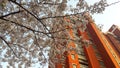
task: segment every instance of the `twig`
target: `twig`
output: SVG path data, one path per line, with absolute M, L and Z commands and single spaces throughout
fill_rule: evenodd
M 13 53 L 17 58 L 19 58 L 15 52 L 14 51 L 9 44 L 4 38 L 0 36 L 0 39 L 4 41 Z
M 35 36 L 34 35 L 35 39 L 34 41 L 36 41 L 36 46 L 39 47 L 39 51 L 40 50 L 42 54 L 46 61 L 47 59 L 44 54 L 43 51 L 43 50 L 39 45 L 37 38 L 34 32 L 33 32 Z
M 31 52 L 31 51 L 22 46 L 18 44 L 13 44 L 11 45 L 16 45 L 20 47 L 29 52 Z
M 106 7 L 117 4 L 118 3 L 120 3 L 120 1 L 116 1 L 118 2 L 114 2 L 112 3 L 107 5 Z
M 62 3 L 44 3 L 42 4 L 51 5 L 60 5 Z
M 0 18 L 2 18 L 6 17 L 10 15 L 13 15 L 24 11 L 22 10 L 18 11 L 12 12 L 11 13 L 4 15 L 0 16 Z

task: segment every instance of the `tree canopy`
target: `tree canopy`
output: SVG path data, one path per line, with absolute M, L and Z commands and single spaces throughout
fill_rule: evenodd
M 105 9 L 106 6 L 108 6 L 106 0 L 101 0 L 92 5 L 90 5 L 84 0 L 74 0 L 74 2 L 76 2 L 75 6 L 69 5 L 69 2 L 72 0 L 0 0 L 0 56 L 0 62 L 7 62 L 7 66 L 10 67 L 16 68 L 15 63 L 17 63 L 19 68 L 23 67 L 23 66 L 27 67 L 31 67 L 35 64 L 37 63 L 43 66 L 47 63 L 51 64 L 50 65 L 50 66 L 54 66 L 53 63 L 58 61 L 55 59 L 60 60 L 56 58 L 56 56 L 57 54 L 62 55 L 65 51 L 69 51 L 70 50 L 67 46 L 67 43 L 70 41 L 77 41 L 79 39 L 71 40 L 67 31 L 68 30 L 70 29 L 65 26 L 70 25 L 75 25 L 71 28 L 74 29 L 76 29 L 79 25 L 83 24 L 84 26 L 87 22 L 83 15 L 86 11 L 87 12 L 91 14 L 98 13 L 102 13 Z M 64 20 L 64 18 L 69 18 L 72 22 L 69 23 Z M 81 28 L 82 29 L 86 28 L 85 27 Z M 1 63 L 0 65 L 3 66 Z

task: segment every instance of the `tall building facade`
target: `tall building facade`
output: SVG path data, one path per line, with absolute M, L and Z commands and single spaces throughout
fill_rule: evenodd
M 107 34 L 105 35 L 110 43 L 111 43 L 112 47 L 115 51 L 119 58 L 120 60 L 120 28 L 116 25 L 112 25 L 110 29 L 109 29 Z
M 78 38 L 81 38 L 80 43 L 82 44 L 75 44 L 74 41 L 69 42 L 68 47 L 78 48 L 80 51 L 80 53 L 76 53 L 75 51 L 71 51 L 67 52 L 68 54 L 66 58 L 66 60 L 64 64 L 58 63 L 60 64 L 55 64 L 56 66 L 56 68 L 120 68 L 120 30 L 118 26 L 114 25 L 110 28 L 108 32 L 106 33 L 101 32 L 99 28 L 96 25 L 92 19 L 87 15 L 85 15 L 85 16 L 88 21 L 88 23 L 86 25 L 86 29 L 84 30 L 82 30 L 78 28 L 76 33 L 71 29 L 69 30 L 68 31 L 69 34 L 71 39 L 74 39 L 75 36 L 73 35 L 77 34 Z M 70 20 L 65 19 L 66 21 L 70 22 Z M 71 28 L 70 26 L 67 27 Z

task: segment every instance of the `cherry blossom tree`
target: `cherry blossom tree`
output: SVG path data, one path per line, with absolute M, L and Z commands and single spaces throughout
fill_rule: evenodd
M 38 63 L 42 66 L 49 62 L 50 66 L 54 66 L 54 62 L 58 62 L 55 60 L 61 61 L 61 59 L 57 59 L 56 56 L 57 54 L 62 55 L 63 55 L 65 51 L 69 51 L 70 50 L 67 46 L 67 45 L 69 41 L 73 41 L 77 42 L 78 41 L 77 37 L 75 40 L 70 39 L 68 32 L 66 31 L 70 29 L 70 28 L 65 27 L 69 25 L 75 25 L 71 27 L 73 30 L 80 26 L 77 26 L 83 24 L 84 26 L 87 22 L 87 21 L 84 16 L 84 13 L 87 12 L 91 14 L 100 13 L 102 13 L 105 9 L 106 6 L 108 6 L 106 0 L 101 0 L 92 5 L 88 5 L 88 3 L 84 0 L 78 0 L 76 6 L 75 5 L 73 9 L 73 6 L 68 4 L 69 1 L 72 1 L 70 0 L 0 0 L 0 53 L 1 57 L 0 58 L 0 62 L 7 62 L 9 67 L 13 66 L 11 67 L 15 68 L 15 63 L 17 63 L 19 68 L 20 68 L 24 65 L 26 68 Z M 67 18 L 71 20 L 71 22 L 69 23 L 64 20 L 64 18 Z M 85 27 L 81 28 L 82 29 L 86 28 Z

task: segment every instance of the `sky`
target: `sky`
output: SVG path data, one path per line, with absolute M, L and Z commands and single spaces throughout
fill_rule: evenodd
M 105 12 L 104 10 L 103 13 L 99 14 L 96 14 L 92 15 L 92 19 L 93 18 L 95 22 L 93 23 L 96 23 L 98 26 L 98 24 L 102 24 L 103 26 L 102 32 L 103 30 L 103 32 L 107 32 L 112 25 L 114 24 L 119 26 L 120 28 L 120 2 L 114 5 L 112 5 L 110 6 L 105 8 Z M 86 0 L 89 5 L 93 5 L 96 1 L 97 2 L 101 0 Z M 73 6 L 75 6 L 76 2 L 78 2 L 78 0 L 69 0 L 71 1 L 67 4 L 69 4 Z M 109 4 L 120 1 L 120 0 L 107 0 L 108 5 Z
M 107 7 L 106 7 L 105 11 L 101 14 L 95 14 L 92 16 L 95 21 L 96 24 L 103 24 L 103 29 L 102 30 L 103 32 L 107 32 L 110 27 L 114 24 L 119 26 L 120 28 L 120 3 L 117 3 L 117 4 Z M 87 0 L 88 3 L 92 4 L 100 0 Z M 120 1 L 120 0 L 107 0 L 108 4 L 115 2 Z

